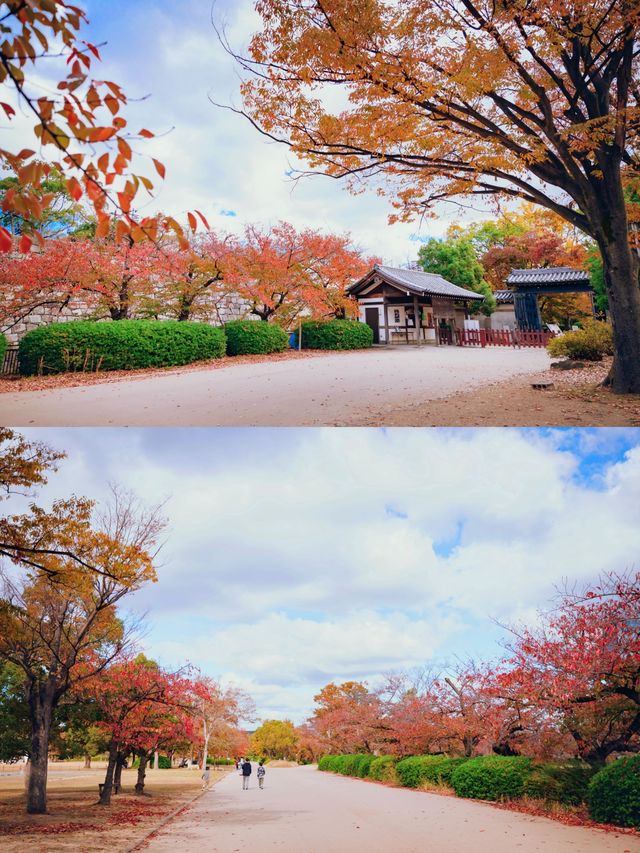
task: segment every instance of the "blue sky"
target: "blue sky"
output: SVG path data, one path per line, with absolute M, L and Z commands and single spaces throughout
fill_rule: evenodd
M 381 255 L 385 262 L 401 264 L 416 257 L 419 241 L 431 234 L 442 234 L 458 212 L 449 205 L 443 205 L 440 218 L 423 223 L 388 225 L 390 204 L 372 191 L 354 197 L 332 179 L 319 176 L 294 183 L 290 174 L 301 165 L 284 147 L 267 141 L 243 119 L 211 105 L 210 97 L 220 103 L 240 106 L 238 70 L 233 60 L 219 47 L 211 22 L 212 4 L 217 21 L 225 24 L 231 43 L 242 52 L 259 23 L 252 0 L 179 0 L 83 0 L 90 22 L 82 36 L 102 46 L 103 63 L 94 65 L 94 77 L 119 82 L 130 99 L 125 115 L 133 131 L 145 126 L 158 134 L 157 139 L 136 143 L 136 169 L 155 178 L 151 157 L 158 157 L 167 166 L 167 177 L 154 200 L 146 198 L 137 205 L 138 212 L 150 213 L 161 209 L 184 221 L 188 210 L 201 209 L 214 229 L 239 233 L 248 222 L 269 226 L 284 218 L 301 228 L 308 227 L 337 232 L 350 231 L 356 244 L 369 254 Z M 20 108 L 10 130 L 13 145 L 33 147 L 32 117 Z M 36 88 L 50 91 L 50 80 L 59 60 L 51 60 L 52 66 L 41 66 Z M 465 218 L 483 218 L 467 211 Z
M 622 570 L 637 564 L 640 539 L 640 435 L 634 430 L 279 430 L 52 429 L 26 431 L 68 451 L 69 457 L 39 498 L 44 502 L 72 491 L 104 500 L 110 482 L 121 482 L 150 504 L 167 499 L 168 533 L 158 572 L 159 582 L 144 589 L 129 602 L 135 614 L 147 613 L 143 647 L 168 667 L 190 660 L 211 674 L 242 685 L 255 696 L 261 717 L 304 718 L 319 687 L 332 680 L 359 678 L 375 683 L 385 672 L 410 669 L 469 655 L 491 658 L 500 653 L 498 622 L 533 621 L 565 579 L 587 582 L 604 569 Z

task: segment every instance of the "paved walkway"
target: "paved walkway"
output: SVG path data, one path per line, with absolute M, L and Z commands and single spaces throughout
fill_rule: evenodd
M 322 773 L 311 767 L 289 769 L 267 769 L 265 789 L 260 791 L 253 775 L 249 791 L 241 791 L 241 778 L 235 773 L 230 774 L 196 802 L 194 807 L 170 823 L 143 849 L 148 853 L 167 853 L 177 850 L 200 850 L 209 853 L 243 853 L 275 849 L 291 853 L 505 853 L 640 853 L 640 839 L 565 825 L 548 820 L 496 809 L 486 804 L 385 786 Z
M 389 413 L 406 406 L 418 404 L 520 374 L 539 372 L 547 367 L 550 359 L 544 349 L 429 347 L 377 349 L 320 356 L 302 360 L 255 363 L 62 389 L 0 394 L 0 424 L 14 426 L 288 426 L 384 425 Z

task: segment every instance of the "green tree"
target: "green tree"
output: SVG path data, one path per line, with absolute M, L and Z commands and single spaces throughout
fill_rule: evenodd
M 253 754 L 260 755 L 272 759 L 285 759 L 290 760 L 294 758 L 298 745 L 299 738 L 295 727 L 290 720 L 267 720 L 256 730 L 251 739 L 251 750 Z
M 23 192 L 32 193 L 40 202 L 48 198 L 48 204 L 43 207 L 41 217 L 37 219 L 24 216 L 14 209 L 0 210 L 0 226 L 4 227 L 14 236 L 37 231 L 45 238 L 69 236 L 84 237 L 93 237 L 95 233 L 96 221 L 82 204 L 73 200 L 68 190 L 66 180 L 59 171 L 53 170 L 47 178 L 43 179 L 38 187 L 22 188 Z M 16 191 L 22 189 L 16 175 L 10 175 L 0 180 L 0 206 L 9 191 Z
M 421 268 L 426 272 L 439 274 L 450 282 L 466 289 L 479 293 L 485 297 L 484 302 L 472 304 L 471 309 L 472 314 L 479 311 L 488 316 L 492 313 L 496 305 L 495 299 L 489 285 L 484 277 L 484 269 L 478 260 L 473 246 L 469 240 L 456 238 L 442 240 L 431 238 L 419 249 L 418 262 Z
M 12 762 L 30 754 L 31 730 L 28 707 L 25 695 L 25 676 L 18 667 L 10 663 L 0 660 L 0 761 Z

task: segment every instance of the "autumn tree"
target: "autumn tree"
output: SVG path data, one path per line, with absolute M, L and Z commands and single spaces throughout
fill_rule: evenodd
M 149 177 L 132 172 L 133 146 L 140 140 L 153 137 L 153 133 L 145 128 L 131 132 L 124 114 L 128 96 L 116 82 L 94 78 L 94 65 L 101 60 L 98 46 L 82 38 L 82 28 L 87 22 L 85 11 L 66 0 L 11 0 L 3 3 L 1 20 L 3 39 L 0 49 L 0 107 L 9 123 L 19 109 L 33 120 L 34 143 L 42 150 L 37 158 L 35 150 L 0 148 L 0 161 L 17 175 L 17 185 L 5 191 L 2 204 L 5 214 L 12 213 L 22 219 L 19 251 L 28 252 L 35 237 L 43 245 L 43 238 L 37 228 L 53 198 L 52 192 L 46 190 L 44 182 L 59 172 L 64 178 L 67 190 L 74 201 L 86 200 L 96 215 L 98 237 L 107 236 L 115 214 L 117 237 L 129 236 L 136 242 L 146 239 L 155 240 L 159 227 L 171 228 L 180 240 L 184 238 L 183 228 L 172 218 L 164 216 L 138 218 L 132 209 L 141 189 L 152 193 L 155 187 Z M 57 60 L 58 78 L 43 90 L 40 78 L 47 60 L 49 70 L 53 59 Z M 12 232 L 0 224 L 0 251 L 10 251 L 14 246 Z M 165 165 L 152 158 L 155 170 L 163 178 Z M 189 213 L 189 224 L 195 231 L 196 215 Z M 50 162 L 42 162 L 42 155 L 52 151 Z
M 533 0 L 525 4 L 508 0 L 487 4 L 478 0 L 398 0 L 259 0 L 262 28 L 252 39 L 248 58 L 234 54 L 249 73 L 242 86 L 245 115 L 267 136 L 289 146 L 316 171 L 347 180 L 350 187 L 360 189 L 366 180 L 390 195 L 401 219 L 431 211 L 438 202 L 480 199 L 524 200 L 554 212 L 595 240 L 601 254 L 614 329 L 616 363 L 612 386 L 618 392 L 640 393 L 640 260 L 633 246 L 627 200 L 638 179 L 640 81 L 637 62 L 639 13 L 637 4 L 628 0 Z
M 262 756 L 269 759 L 277 759 L 294 760 L 299 746 L 299 738 L 294 724 L 289 720 L 265 720 L 251 736 L 250 748 L 253 754 Z
M 254 225 L 247 226 L 243 239 L 238 242 L 228 261 L 225 279 L 229 287 L 247 301 L 247 313 L 266 321 L 276 319 L 283 326 L 290 327 L 300 315 L 322 318 L 350 316 L 357 313 L 355 303 L 344 294 L 346 286 L 363 275 L 378 259 L 367 259 L 352 245 L 349 236 L 325 235 L 311 229 L 296 230 L 290 223 L 281 222 L 269 229 L 262 229 Z
M 167 316 L 183 322 L 194 319 L 215 320 L 221 325 L 224 321 L 224 311 L 229 299 L 228 289 L 225 285 L 225 271 L 228 260 L 237 247 L 237 240 L 229 235 L 219 236 L 210 231 L 201 235 L 193 235 L 187 245 L 180 245 L 176 240 L 164 245 L 161 258 L 153 278 L 153 286 L 142 301 L 141 312 L 151 316 Z
M 108 763 L 99 801 L 101 805 L 110 805 L 113 788 L 119 789 L 121 771 L 127 754 L 135 753 L 140 759 L 135 793 L 143 793 L 147 763 L 155 750 L 166 747 L 175 741 L 189 739 L 192 735 L 193 718 L 191 712 L 191 683 L 183 672 L 169 673 L 141 654 L 132 659 L 116 662 L 87 682 L 84 688 L 84 695 L 93 699 L 99 708 L 98 725 L 108 736 Z
M 192 690 L 192 704 L 194 716 L 198 723 L 199 737 L 202 748 L 200 765 L 203 770 L 213 745 L 216 749 L 216 754 L 220 756 L 222 747 L 227 744 L 231 749 L 237 739 L 235 735 L 241 722 L 251 722 L 255 717 L 255 706 L 250 696 L 243 690 L 232 685 L 224 686 L 211 677 L 200 676 L 194 679 Z
M 381 719 L 381 703 L 379 697 L 363 682 L 347 681 L 341 684 L 329 683 L 314 698 L 316 705 L 309 722 L 313 730 L 325 745 L 327 751 L 344 753 L 361 752 L 373 752 L 381 741 L 388 728 Z
M 47 476 L 50 471 L 55 471 L 57 463 L 65 457 L 65 453 L 55 450 L 42 442 L 28 440 L 23 436 L 11 429 L 4 427 L 0 427 L 0 500 L 6 499 L 12 494 L 26 494 L 32 487 L 44 485 L 47 481 Z
M 47 759 L 53 713 L 66 693 L 102 670 L 121 653 L 127 642 L 127 631 L 115 609 L 125 596 L 155 577 L 154 556 L 163 521 L 157 509 L 147 510 L 132 496 L 115 489 L 112 503 L 99 512 L 91 500 L 76 497 L 55 501 L 48 510 L 33 504 L 27 512 L 1 519 L 2 554 L 10 561 L 11 569 L 2 571 L 2 593 L 0 599 L 0 658 L 22 670 L 31 726 L 30 767 L 27 796 L 27 812 L 43 814 L 46 810 Z
M 587 760 L 602 761 L 616 751 L 640 751 L 640 573 L 631 572 L 623 574 L 605 574 L 598 583 L 582 589 L 565 591 L 554 611 L 544 615 L 540 628 L 514 628 L 513 655 L 499 681 L 504 692 L 515 697 L 526 697 L 556 719 L 573 738 L 579 755 Z

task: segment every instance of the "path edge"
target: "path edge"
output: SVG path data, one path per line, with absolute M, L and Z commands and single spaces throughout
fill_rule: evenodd
M 123 853 L 134 853 L 142 848 L 150 839 L 154 835 L 184 811 L 190 809 L 197 800 L 202 797 L 212 789 L 208 791 L 199 791 L 193 798 L 176 809 L 171 813 L 163 818 L 160 822 L 141 839 L 132 846 L 126 849 Z

